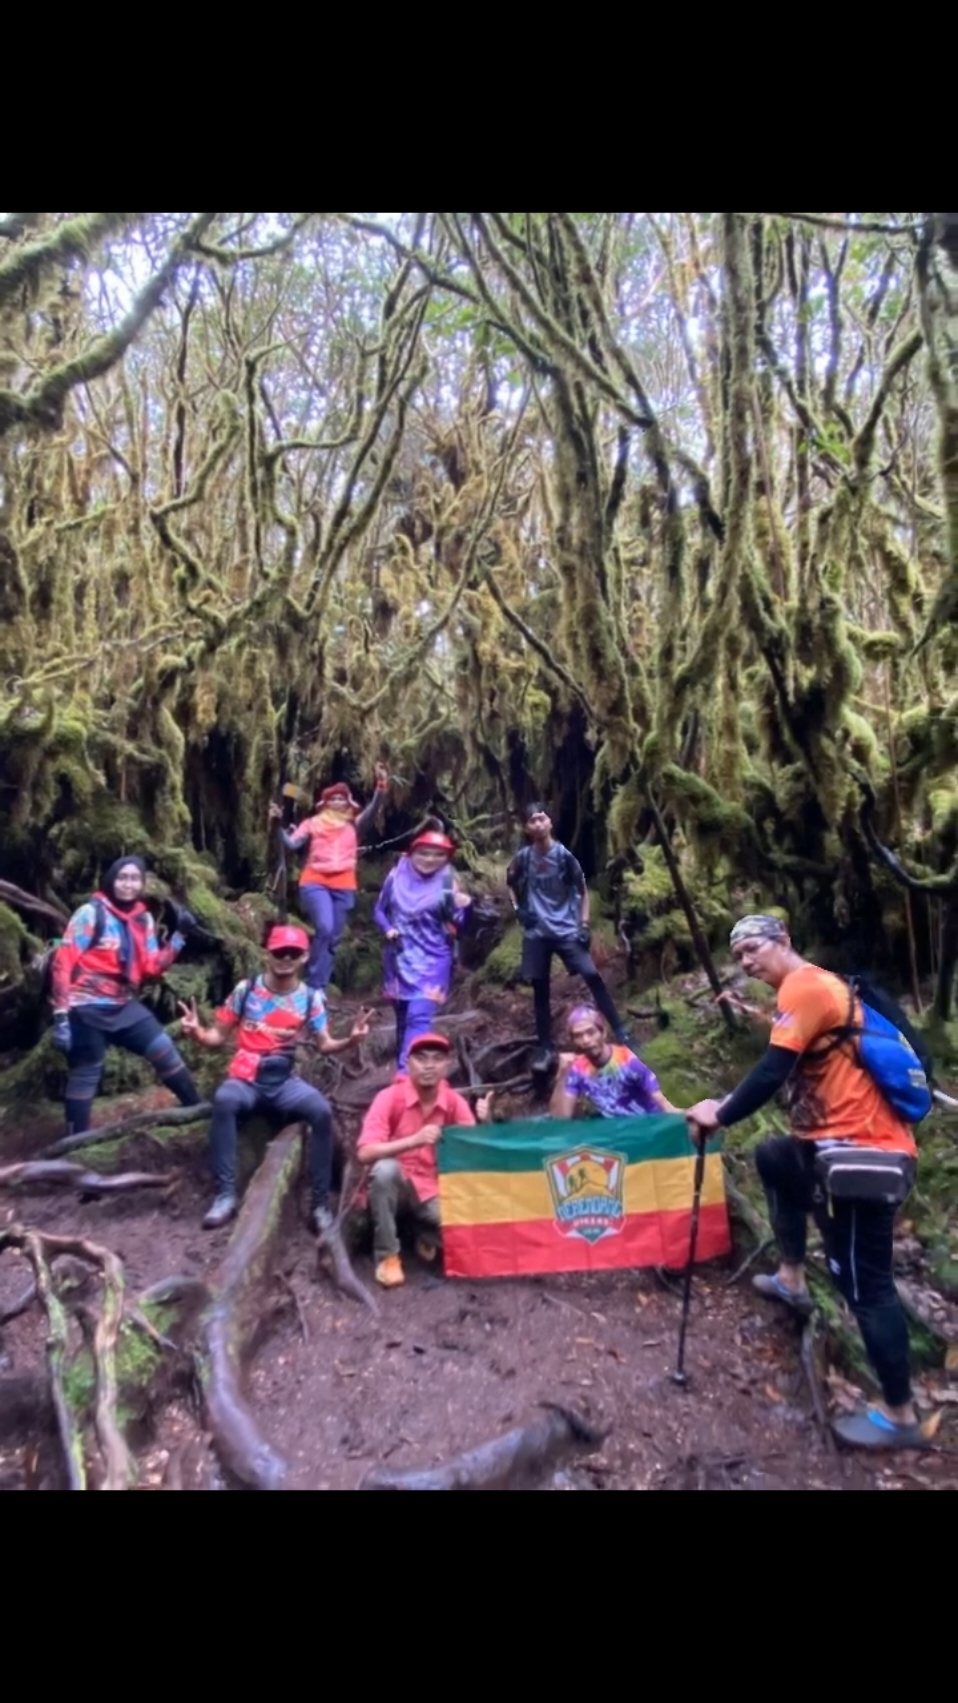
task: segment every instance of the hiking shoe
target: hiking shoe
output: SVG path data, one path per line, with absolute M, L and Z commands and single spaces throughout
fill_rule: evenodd
M 238 1209 L 238 1199 L 236 1193 L 228 1190 L 218 1194 L 203 1221 L 203 1230 L 214 1231 L 222 1228 L 236 1217 Z
M 763 1298 L 775 1301 L 787 1307 L 798 1316 L 805 1319 L 810 1318 L 816 1308 L 811 1296 L 807 1290 L 793 1291 L 787 1288 L 777 1275 L 758 1275 L 751 1281 L 754 1292 Z
M 375 1278 L 380 1287 L 387 1289 L 399 1288 L 405 1284 L 405 1277 L 400 1257 L 394 1254 L 385 1258 L 376 1267 Z
M 532 1058 L 531 1069 L 532 1073 L 538 1075 L 546 1075 L 557 1062 L 556 1054 L 551 1047 L 541 1047 Z
M 334 1216 L 327 1205 L 319 1205 L 314 1208 L 311 1217 L 311 1224 L 316 1235 L 321 1239 L 327 1235 L 334 1227 L 335 1221 Z
M 425 1264 L 432 1265 L 438 1260 L 440 1245 L 437 1238 L 427 1235 L 422 1235 L 416 1239 L 415 1250 L 418 1259 Z
M 848 1418 L 833 1421 L 832 1430 L 837 1439 L 847 1446 L 876 1451 L 890 1451 L 908 1449 L 922 1450 L 930 1447 L 920 1424 L 902 1425 L 893 1421 L 879 1409 L 870 1408 Z

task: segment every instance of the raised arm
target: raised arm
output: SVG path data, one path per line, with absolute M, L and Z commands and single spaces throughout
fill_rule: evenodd
M 384 764 L 377 762 L 375 774 L 375 790 L 372 798 L 356 820 L 355 826 L 358 838 L 362 842 L 370 830 L 380 822 L 390 781 L 388 770 Z

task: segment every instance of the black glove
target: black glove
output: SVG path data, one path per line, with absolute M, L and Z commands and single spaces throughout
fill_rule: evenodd
M 52 1042 L 54 1047 L 65 1054 L 69 1054 L 72 1049 L 72 1033 L 69 1015 L 63 1012 L 55 1014 L 52 1032 Z
M 205 932 L 192 911 L 170 898 L 167 902 L 173 932 L 178 932 L 187 937 L 191 934 L 197 932 Z
M 576 936 L 577 944 L 587 950 L 591 947 L 591 928 L 589 924 L 581 924 L 577 931 Z

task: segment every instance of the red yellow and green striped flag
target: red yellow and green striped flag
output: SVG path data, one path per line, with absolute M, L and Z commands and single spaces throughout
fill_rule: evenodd
M 673 1115 L 566 1122 L 526 1122 L 445 1130 L 437 1150 L 445 1269 L 450 1277 L 485 1278 L 657 1266 L 681 1269 L 688 1259 L 695 1158 L 684 1117 Z M 708 1260 L 729 1252 L 730 1242 L 720 1141 L 716 1139 L 707 1150 L 697 1258 Z

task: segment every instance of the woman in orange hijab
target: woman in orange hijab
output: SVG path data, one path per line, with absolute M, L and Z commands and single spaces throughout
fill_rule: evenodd
M 300 879 L 301 904 L 315 930 L 306 975 L 308 986 L 325 991 L 331 979 L 335 951 L 356 901 L 359 846 L 366 832 L 379 821 L 389 782 L 388 770 L 381 762 L 377 765 L 374 797 L 364 810 L 353 798 L 348 783 L 338 782 L 324 790 L 318 801 L 318 812 L 289 833 L 282 831 L 286 850 L 294 851 L 309 847 Z M 282 810 L 275 803 L 270 808 L 271 820 L 282 820 Z

